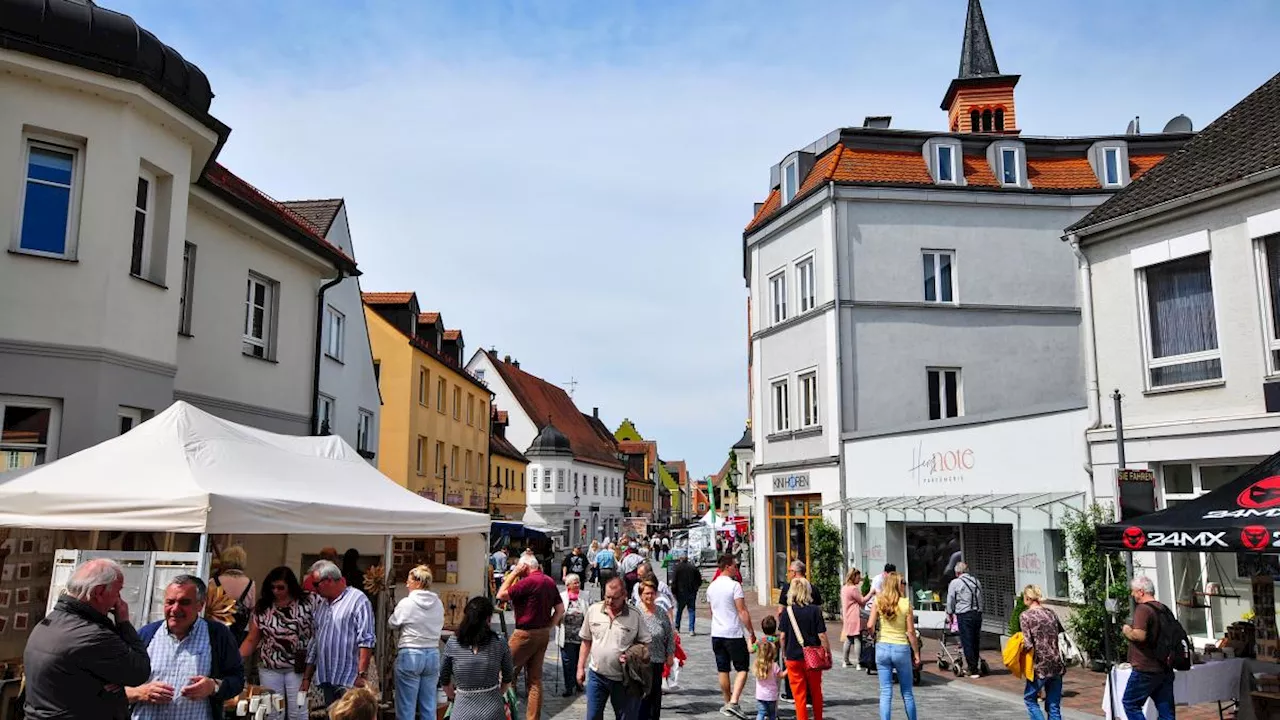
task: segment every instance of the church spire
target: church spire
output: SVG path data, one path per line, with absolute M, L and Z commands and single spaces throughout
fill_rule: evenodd
M 969 0 L 964 32 L 958 77 L 959 79 L 1000 75 L 1000 73 L 979 0 Z

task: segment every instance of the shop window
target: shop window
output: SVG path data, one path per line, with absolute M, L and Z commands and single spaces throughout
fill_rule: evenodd
M 1046 575 L 1049 580 L 1049 585 L 1046 589 L 1050 597 L 1061 598 L 1069 598 L 1071 594 L 1068 572 L 1068 551 L 1064 530 L 1045 530 L 1046 536 L 1046 545 L 1048 552 Z
M 799 559 L 811 568 L 811 558 L 809 552 L 809 528 L 811 523 L 821 518 L 821 497 L 817 495 L 775 498 L 770 506 L 771 574 L 775 595 L 780 584 L 786 580 L 787 569 L 790 562 Z M 700 512 L 706 512 L 705 504 L 699 501 Z
M 1165 494 L 1190 494 L 1194 492 L 1194 488 L 1191 465 L 1187 464 L 1164 465 L 1163 469 L 1164 489 Z
M 928 610 L 943 609 L 941 603 L 945 603 L 948 585 L 955 576 L 955 565 L 963 559 L 961 544 L 961 528 L 957 525 L 907 525 L 905 529 L 907 560 L 907 579 L 912 607 L 918 610 Z

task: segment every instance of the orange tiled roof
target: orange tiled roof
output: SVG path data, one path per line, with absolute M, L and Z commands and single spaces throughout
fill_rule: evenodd
M 1158 164 L 1166 156 L 1160 155 L 1129 155 L 1129 164 L 1131 180 L 1135 180 Z
M 498 410 L 496 413 L 496 418 L 498 423 L 504 425 L 509 424 L 509 416 L 508 411 L 502 410 Z
M 457 341 L 461 336 L 461 331 L 456 329 L 447 329 L 443 331 L 443 340 L 452 340 Z
M 403 304 L 410 302 L 414 294 L 413 292 L 361 292 L 361 298 L 364 303 L 372 305 L 380 305 Z
M 440 313 L 436 312 L 421 312 L 418 317 L 418 323 L 421 324 L 433 325 L 440 319 Z
M 965 181 L 968 186 L 989 187 L 998 187 L 999 185 L 991 168 L 985 157 L 981 155 L 965 155 L 962 160 L 963 170 Z
M 1027 177 L 1033 188 L 1054 189 L 1100 189 L 1101 185 L 1087 159 L 1083 156 L 1053 158 L 1027 157 Z

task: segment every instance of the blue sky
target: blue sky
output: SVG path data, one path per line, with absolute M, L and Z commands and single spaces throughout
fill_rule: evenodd
M 365 290 L 416 290 L 425 309 L 440 310 L 449 326 L 462 328 L 470 348 L 493 346 L 520 359 L 524 368 L 562 386 L 574 379 L 579 408 L 597 407 L 613 427 L 627 415 L 668 459 L 685 458 L 697 476 L 716 471 L 747 418 L 745 289 L 741 273 L 741 230 L 767 191 L 769 165 L 835 128 L 887 113 L 899 128 L 943 129 L 939 100 L 957 69 L 966 0 L 915 0 L 776 3 L 751 0 L 579 2 L 469 0 L 457 2 L 194 0 L 102 0 L 102 5 L 126 12 L 205 70 L 216 94 L 213 113 L 234 129 L 221 161 L 276 198 L 346 197 Z M 1200 128 L 1280 69 L 1271 49 L 1280 23 L 1280 4 L 1262 0 L 1217 1 L 985 0 L 983 6 L 1001 70 L 1023 75 L 1017 90 L 1017 121 L 1026 135 L 1120 133 L 1135 114 L 1149 132 L 1183 112 Z

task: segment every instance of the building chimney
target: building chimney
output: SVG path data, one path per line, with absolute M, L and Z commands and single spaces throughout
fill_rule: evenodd
M 511 363 L 512 359 L 510 355 L 509 354 L 503 356 L 503 362 L 509 364 Z
M 512 359 L 511 364 L 514 368 L 518 369 L 520 368 L 520 364 L 518 360 L 519 359 Z
M 599 408 L 597 407 L 593 407 L 593 412 L 592 414 L 594 419 L 599 419 Z

